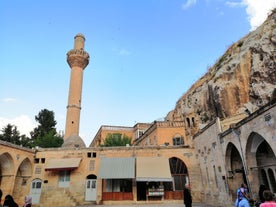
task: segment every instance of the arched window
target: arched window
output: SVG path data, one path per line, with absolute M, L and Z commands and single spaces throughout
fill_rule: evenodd
M 187 117 L 186 119 L 188 127 L 190 127 L 190 119 Z
M 192 117 L 192 126 L 195 127 L 195 119 L 196 118 Z
M 188 181 L 188 175 L 187 168 L 184 162 L 178 158 L 174 157 L 173 157 L 169 159 L 170 166 L 170 170 L 173 178 L 174 184 L 174 190 L 178 191 L 179 190 L 183 190 L 185 183 L 189 182 Z

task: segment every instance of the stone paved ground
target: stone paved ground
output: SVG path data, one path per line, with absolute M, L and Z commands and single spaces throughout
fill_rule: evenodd
M 185 207 L 184 204 L 180 203 L 161 203 L 163 204 L 157 203 L 159 204 L 125 204 L 119 205 L 115 204 L 111 205 L 94 205 L 80 206 L 77 207 L 90 207 L 94 206 L 103 207 L 129 207 L 127 206 L 136 207 Z M 194 202 L 193 207 L 217 207 L 214 205 L 209 205 L 202 203 L 195 203 Z

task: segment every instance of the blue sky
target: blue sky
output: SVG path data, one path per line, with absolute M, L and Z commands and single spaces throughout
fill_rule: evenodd
M 22 134 L 26 134 L 36 126 L 35 117 L 43 108 L 54 111 L 58 130 L 64 130 L 69 87 L 70 69 L 66 61 L 66 53 L 73 48 L 74 36 L 78 33 L 82 33 L 86 38 L 85 49 L 90 55 L 90 62 L 84 72 L 80 129 L 80 134 L 88 147 L 101 125 L 132 126 L 138 122 L 150 122 L 164 118 L 175 107 L 175 103 L 189 88 L 192 84 L 207 72 L 207 68 L 213 65 L 231 44 L 243 37 L 262 23 L 271 9 L 276 7 L 276 0 L 265 0 L 266 4 L 259 0 L 235 0 L 230 1 L 212 0 L 88 0 L 34 1 L 30 0 L 0 0 L 0 43 L 1 47 L 0 54 L 1 59 L 0 64 L 0 125 L 1 129 L 9 123 L 16 125 Z

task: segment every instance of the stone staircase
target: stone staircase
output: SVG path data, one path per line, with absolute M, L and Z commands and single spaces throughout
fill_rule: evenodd
M 41 195 L 45 195 L 40 198 L 41 204 L 37 205 L 34 206 L 38 207 L 47 207 L 51 206 L 68 207 L 74 207 L 79 205 L 79 203 L 75 197 L 73 197 L 69 190 L 65 189 L 57 189 L 53 190 L 49 190 Z

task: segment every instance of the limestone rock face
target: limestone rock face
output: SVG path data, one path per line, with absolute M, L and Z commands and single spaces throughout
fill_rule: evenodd
M 276 87 L 276 9 L 274 9 L 265 22 L 258 28 L 232 45 L 228 49 L 208 71 L 203 77 L 194 83 L 191 87 L 177 102 L 174 110 L 168 113 L 166 119 L 173 121 L 185 121 L 188 129 L 194 127 L 199 128 L 209 123 L 217 117 L 223 119 L 231 117 L 245 112 L 250 113 L 269 102 Z M 192 129 L 189 133 L 193 134 Z

